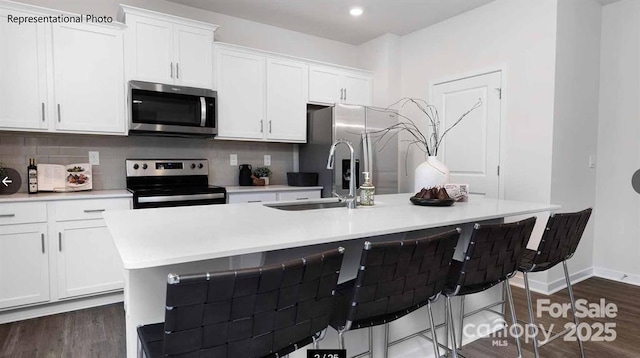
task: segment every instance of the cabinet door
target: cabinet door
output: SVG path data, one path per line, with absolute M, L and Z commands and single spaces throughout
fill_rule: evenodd
M 46 244 L 46 224 L 28 224 L 26 225 L 14 225 L 0 226 L 0 309 L 10 307 L 49 301 L 49 271 L 48 248 Z
M 216 64 L 217 68 L 216 75 L 218 82 L 218 115 L 219 137 L 246 139 L 263 139 L 265 127 L 265 78 L 264 74 L 265 58 L 245 53 L 220 49 L 218 53 Z
M 308 66 L 299 62 L 271 59 L 267 59 L 266 76 L 267 85 L 266 96 L 266 119 L 267 139 L 275 140 L 306 142 L 306 105 L 308 101 Z
M 136 80 L 164 83 L 173 83 L 174 79 L 174 75 L 173 53 L 174 49 L 173 42 L 173 26 L 171 23 L 133 15 L 127 15 L 127 55 L 131 72 L 129 76 Z
M 125 91 L 123 69 L 122 34 L 119 30 L 87 25 L 59 25 L 53 27 L 53 46 L 55 74 L 56 121 L 58 130 L 80 132 L 93 132 L 124 133 L 124 113 Z
M 344 103 L 363 105 L 369 106 L 371 103 L 372 80 L 370 76 L 366 76 L 357 74 L 353 74 L 346 72 L 343 77 L 343 86 L 345 90 L 344 97 Z
M 62 222 L 56 224 L 57 231 L 58 277 L 59 294 L 60 298 L 65 298 L 122 289 L 124 285 L 124 269 L 112 238 L 103 220 L 89 220 Z
M 213 31 L 200 29 L 186 26 L 174 25 L 174 55 L 176 70 L 175 74 L 176 78 L 176 82 L 182 85 L 201 88 L 213 88 L 213 68 L 212 57 Z
M 277 200 L 277 196 L 276 192 L 258 193 L 260 192 L 252 192 L 248 193 L 228 193 L 228 200 L 229 204 L 238 203 L 251 203 L 268 202 L 272 202 Z
M 7 15 L 18 16 L 27 16 L 32 15 L 0 9 L 0 127 L 4 128 L 27 129 L 47 129 L 47 85 L 46 81 L 47 71 L 45 51 L 45 26 L 40 24 L 16 24 L 8 22 Z
M 309 102 L 332 103 L 337 103 L 341 102 L 342 98 L 341 76 L 339 72 L 333 69 L 321 67 L 310 66 L 309 71 Z

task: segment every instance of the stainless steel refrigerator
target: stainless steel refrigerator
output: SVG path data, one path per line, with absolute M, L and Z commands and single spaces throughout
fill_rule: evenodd
M 350 172 L 349 151 L 346 145 L 339 145 L 336 149 L 334 170 L 326 169 L 330 146 L 336 139 L 346 139 L 353 144 L 355 151 L 357 178 L 356 187 L 360 186 L 364 178 L 362 172 L 369 171 L 372 175 L 373 184 L 376 188 L 376 194 L 398 193 L 398 147 L 397 136 L 391 133 L 381 138 L 384 129 L 398 123 L 398 117 L 396 112 L 377 108 L 342 104 L 337 104 L 332 107 L 309 107 L 307 115 L 308 125 L 307 143 L 299 146 L 299 168 L 301 172 L 319 172 L 319 185 L 323 186 L 322 197 L 331 197 L 333 191 L 340 195 L 348 195 Z

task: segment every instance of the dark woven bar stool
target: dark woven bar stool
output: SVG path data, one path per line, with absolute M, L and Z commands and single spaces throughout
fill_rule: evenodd
M 323 338 L 331 315 L 333 297 L 345 249 L 340 248 L 283 263 L 257 268 L 192 275 L 168 275 L 165 322 L 138 327 L 138 356 L 151 358 L 160 357 L 198 357 L 225 358 L 282 357 L 312 342 L 316 348 L 319 340 Z
M 334 312 L 330 324 L 339 332 L 339 348 L 344 348 L 344 335 L 346 331 L 369 327 L 369 351 L 363 354 L 370 354 L 372 350 L 371 328 L 376 325 L 385 324 L 385 358 L 388 354 L 388 323 L 408 314 L 424 305 L 428 306 L 431 334 L 435 355 L 439 357 L 439 352 L 431 305 L 438 297 L 443 287 L 460 233 L 459 229 L 421 239 L 375 243 L 365 242 L 357 275 L 355 279 L 339 285 L 336 291 Z
M 464 300 L 464 296 L 484 291 L 500 283 L 504 283 L 510 309 L 512 324 L 517 324 L 511 291 L 508 279 L 514 276 L 520 264 L 536 220 L 535 216 L 518 222 L 502 224 L 475 224 L 471 237 L 462 262 L 453 259 L 446 286 L 442 292 L 446 297 L 446 309 L 451 326 L 448 330 L 452 341 L 452 356 L 457 357 L 457 346 L 451 302 L 451 296 L 461 296 Z M 523 356 L 519 338 L 516 336 L 516 343 L 519 357 Z M 464 318 L 470 316 L 461 312 L 460 320 L 461 332 L 464 327 Z M 480 312 L 482 310 L 475 310 L 473 314 Z M 486 309 L 495 305 L 482 308 Z
M 549 218 L 537 250 L 526 250 L 525 254 L 519 269 L 523 273 L 525 284 L 529 317 L 529 329 L 533 337 L 534 353 L 535 357 L 539 357 L 538 349 L 539 345 L 535 335 L 533 310 L 528 278 L 528 273 L 548 270 L 562 262 L 573 316 L 574 323 L 577 327 L 579 323 L 575 313 L 575 301 L 566 262 L 574 255 L 593 209 L 589 208 L 579 212 L 552 214 Z M 576 335 L 580 350 L 580 356 L 584 358 L 583 341 Z M 569 330 L 565 330 L 550 338 L 545 344 L 565 334 Z

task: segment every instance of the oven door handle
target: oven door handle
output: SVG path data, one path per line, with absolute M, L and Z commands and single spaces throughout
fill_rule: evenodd
M 208 193 L 206 194 L 180 195 L 153 196 L 148 196 L 138 197 L 138 203 L 142 204 L 147 203 L 156 203 L 171 202 L 204 200 L 219 199 L 225 199 L 226 195 L 223 193 Z
M 205 127 L 207 116 L 207 106 L 205 97 L 200 97 L 201 111 L 201 118 L 200 127 Z

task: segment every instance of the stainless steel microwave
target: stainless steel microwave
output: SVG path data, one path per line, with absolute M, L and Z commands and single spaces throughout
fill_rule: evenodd
M 129 105 L 130 109 L 129 134 L 212 137 L 217 134 L 217 92 L 213 90 L 136 81 L 129 81 Z

